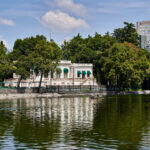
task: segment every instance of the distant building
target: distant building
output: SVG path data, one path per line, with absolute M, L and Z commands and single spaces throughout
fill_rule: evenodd
M 94 79 L 93 72 L 93 66 L 92 64 L 76 63 L 71 63 L 71 61 L 61 60 L 58 66 L 52 77 L 50 71 L 49 74 L 47 76 L 43 76 L 42 81 L 42 87 L 45 87 L 51 85 L 92 85 L 97 86 L 96 80 Z M 31 70 L 30 73 L 30 77 L 25 80 L 21 80 L 20 87 L 38 87 L 39 85 L 40 77 L 40 73 L 37 73 L 36 70 Z M 13 77 L 12 79 L 8 79 L 4 81 L 6 87 L 10 87 L 9 86 L 13 87 L 17 87 L 18 81 L 20 77 L 20 75 L 15 75 L 17 74 L 13 73 Z M 57 72 L 57 70 L 59 67 L 59 72 Z
M 137 22 L 137 27 L 136 25 L 138 36 L 139 34 L 140 40 L 140 48 L 144 48 L 150 51 L 150 21 L 143 21 L 141 22 Z

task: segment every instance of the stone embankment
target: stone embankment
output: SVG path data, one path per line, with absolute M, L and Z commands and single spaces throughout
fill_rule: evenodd
M 146 95 L 150 94 L 150 90 L 141 90 L 143 91 L 139 91 L 125 92 L 120 92 L 116 94 L 123 95 Z
M 1 100 L 6 99 L 18 99 L 33 98 L 51 98 L 64 97 L 68 97 L 83 96 L 90 96 L 92 98 L 98 98 L 102 97 L 106 95 L 106 93 L 62 93 L 64 94 L 60 93 L 62 94 L 56 93 L 45 93 L 39 94 L 41 93 L 37 94 L 39 93 L 25 93 L 23 94 L 0 94 L 0 98 Z
M 24 93 L 26 94 L 0 94 L 0 99 L 18 99 L 33 98 L 42 98 L 55 97 L 59 97 L 62 96 L 56 93 L 42 94 L 40 94 L 36 93 L 38 94 L 34 93 L 30 94 Z
M 4 93 L 0 92 L 0 97 L 1 101 L 3 99 L 17 99 L 34 98 L 46 98 L 61 97 L 65 97 L 82 96 L 89 96 L 93 99 L 99 98 L 107 95 L 143 95 L 150 94 L 150 90 L 144 90 L 142 91 L 125 92 L 116 92 L 112 91 L 106 92 L 108 91 L 93 93 L 14 93 L 16 92 L 8 93 L 10 92 Z

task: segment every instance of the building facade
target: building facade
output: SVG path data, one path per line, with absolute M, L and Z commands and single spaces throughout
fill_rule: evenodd
M 56 70 L 52 76 L 51 71 L 47 76 L 43 76 L 41 86 L 44 87 L 51 85 L 63 85 L 61 86 L 70 85 L 68 86 L 75 85 L 92 85 L 97 86 L 97 83 L 93 75 L 93 65 L 91 64 L 71 63 L 71 61 L 61 60 L 59 63 L 59 64 L 56 69 Z M 41 74 L 36 72 L 35 70 L 31 70 L 30 77 L 25 80 L 21 80 L 20 85 L 20 87 L 39 87 L 40 77 Z M 4 81 L 6 87 L 17 87 L 20 76 L 21 75 L 15 75 L 17 74 L 13 73 L 13 77 L 12 79 L 8 79 Z
M 137 22 L 137 32 L 140 38 L 140 48 L 146 49 L 150 51 L 150 21 L 140 21 L 142 22 Z

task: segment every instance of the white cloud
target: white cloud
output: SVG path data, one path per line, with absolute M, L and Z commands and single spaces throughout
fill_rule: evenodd
M 0 24 L 2 25 L 15 26 L 15 23 L 11 20 L 6 19 L 2 18 L 0 18 Z
M 79 16 L 85 16 L 87 12 L 86 8 L 81 4 L 77 4 L 72 1 L 74 0 L 55 0 L 55 5 L 60 9 L 64 11 L 70 12 L 75 14 Z
M 69 31 L 81 28 L 87 28 L 90 26 L 82 19 L 77 19 L 63 12 L 59 11 L 49 11 L 41 18 L 40 22 L 46 26 L 47 28 L 56 32 L 69 32 Z
M 9 46 L 6 40 L 5 41 L 1 35 L 0 37 L 0 41 L 3 41 L 4 45 L 8 48 L 9 48 Z

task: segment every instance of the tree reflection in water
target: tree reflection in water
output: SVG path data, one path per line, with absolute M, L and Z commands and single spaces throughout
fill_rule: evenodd
M 150 99 L 149 101 L 150 96 L 115 96 L 111 97 L 107 97 L 103 100 L 92 100 L 88 97 L 55 98 L 49 99 L 41 98 L 43 99 L 35 99 L 13 100 L 6 100 L 0 101 L 0 149 L 4 148 L 15 149 L 19 148 L 22 149 L 67 149 L 78 149 L 82 148 L 93 149 L 133 149 L 142 149 L 150 148 L 150 144 L 148 144 L 147 138 L 150 132 Z

